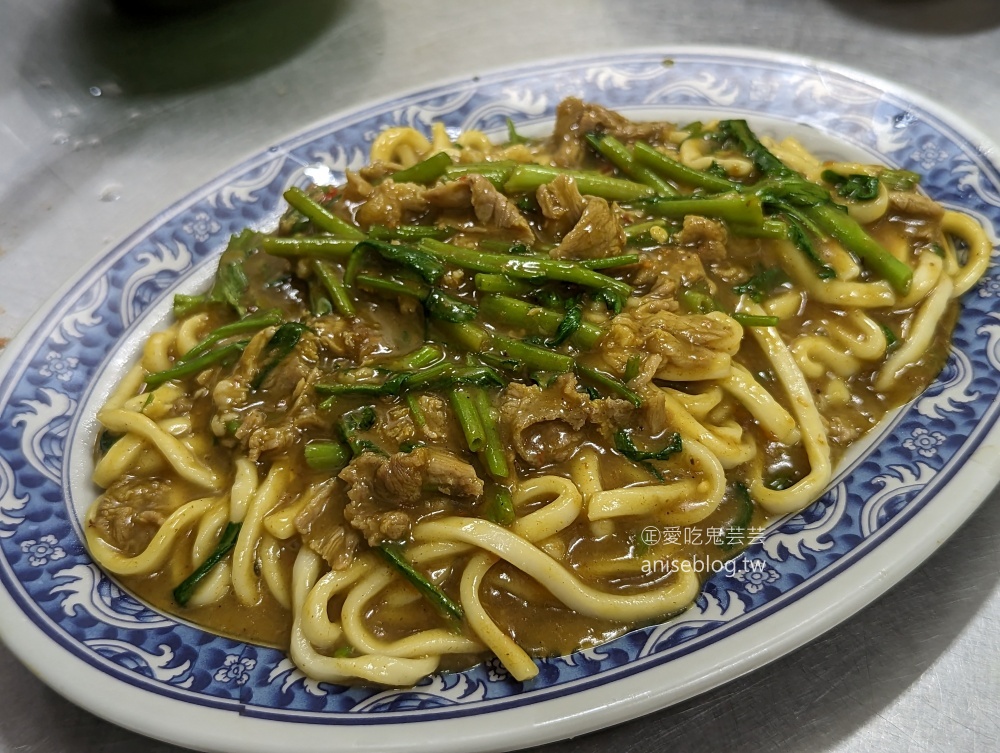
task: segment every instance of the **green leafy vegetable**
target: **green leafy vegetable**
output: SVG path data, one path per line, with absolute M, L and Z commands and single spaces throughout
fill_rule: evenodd
M 481 175 L 491 182 L 496 189 L 501 190 L 518 163 L 510 159 L 490 162 L 474 163 L 458 163 L 446 168 L 444 175 L 446 179 L 453 180 L 466 175 L 476 174 Z
M 188 295 L 179 293 L 174 295 L 173 306 L 173 314 L 176 319 L 183 319 L 204 306 L 208 301 L 207 295 Z
M 369 238 L 381 241 L 401 240 L 414 242 L 424 238 L 432 238 L 443 240 L 449 237 L 455 233 L 455 229 L 443 226 L 419 225 L 401 225 L 391 228 L 377 224 L 371 226 L 368 231 Z
M 464 613 L 460 605 L 449 597 L 444 591 L 434 584 L 408 561 L 400 547 L 392 544 L 382 544 L 375 549 L 408 580 L 442 615 L 461 622 L 464 618 Z
M 269 254 L 283 258 L 291 258 L 306 257 L 339 261 L 348 258 L 358 243 L 358 239 L 333 238 L 329 236 L 287 237 L 266 236 L 261 241 L 261 247 Z
M 201 307 L 214 303 L 228 304 L 241 318 L 247 314 L 247 308 L 243 300 L 249 283 L 243 266 L 250 254 L 260 245 L 261 237 L 250 229 L 246 229 L 232 236 L 220 259 L 213 285 L 208 294 L 193 296 L 179 294 L 174 297 L 174 312 L 176 317 L 182 318 Z
M 614 434 L 615 449 L 627 458 L 635 462 L 655 460 L 666 460 L 683 449 L 681 436 L 678 432 L 673 434 L 667 444 L 661 449 L 652 451 L 642 450 L 636 447 L 628 430 L 622 429 Z
M 742 326 L 747 327 L 777 327 L 780 322 L 777 316 L 765 315 L 756 315 L 740 312 L 736 312 L 731 315 L 734 320 Z
M 579 376 L 608 391 L 631 402 L 634 407 L 641 407 L 642 403 L 641 397 L 624 383 L 611 374 L 576 362 L 575 371 Z
M 486 441 L 485 430 L 480 417 L 476 409 L 474 401 L 470 394 L 460 388 L 454 388 L 449 391 L 449 398 L 459 424 L 466 439 L 466 443 L 469 450 L 476 453 L 480 452 L 484 448 Z
M 822 179 L 836 187 L 837 194 L 843 198 L 854 201 L 870 201 L 876 199 L 879 193 L 879 179 L 875 177 L 861 174 L 853 174 L 844 176 L 831 170 L 824 170 L 821 175 Z
M 474 389 L 471 394 L 484 429 L 485 443 L 480 457 L 487 469 L 494 479 L 501 480 L 507 478 L 509 471 L 505 450 L 500 438 L 499 429 L 499 418 L 497 410 L 492 404 L 485 390 L 479 389 Z
M 560 346 L 578 330 L 582 323 L 582 307 L 578 304 L 574 304 L 567 311 L 561 322 L 559 324 L 555 334 L 552 338 L 547 339 L 544 343 L 547 347 L 554 348 Z
M 122 435 L 113 433 L 107 430 L 103 430 L 99 435 L 98 446 L 98 454 L 103 457 L 119 439 L 121 439 Z
M 459 267 L 485 273 L 505 274 L 511 277 L 536 281 L 542 279 L 572 283 L 594 289 L 615 300 L 616 310 L 620 310 L 631 293 L 631 287 L 623 282 L 590 269 L 576 262 L 538 257 L 488 253 L 473 249 L 468 249 L 427 238 L 420 243 L 421 249 L 443 261 Z
M 285 358 L 292 352 L 298 343 L 303 333 L 309 330 L 307 326 L 299 322 L 288 322 L 280 326 L 272 335 L 263 349 L 262 356 L 269 358 L 259 369 L 250 384 L 252 390 L 258 390 L 272 370 Z
M 317 277 L 327 292 L 334 307 L 341 316 L 351 319 L 355 314 L 355 309 L 342 281 L 337 275 L 335 268 L 328 262 L 318 259 L 311 259 L 311 266 Z
M 627 361 L 623 376 L 623 382 L 628 383 L 638 375 L 640 370 L 642 359 L 638 354 L 632 354 Z
M 508 139 L 507 143 L 512 145 L 529 143 L 529 139 L 519 134 L 512 119 L 508 117 L 506 120 L 508 135 Z
M 375 396 L 398 395 L 414 390 L 426 390 L 449 389 L 459 385 L 505 386 L 505 382 L 495 369 L 482 363 L 463 366 L 453 362 L 437 363 L 427 368 L 412 371 L 391 373 L 384 381 L 361 381 L 334 383 L 320 383 L 315 385 L 316 393 L 327 396 L 360 395 Z M 321 407 L 329 407 L 329 403 L 325 400 Z
M 366 439 L 361 439 L 356 435 L 360 432 L 370 430 L 378 418 L 374 406 L 364 406 L 344 414 L 339 420 L 337 424 L 338 431 L 350 447 L 352 453 L 355 457 L 367 452 L 382 455 L 387 454 L 374 443 Z
M 724 551 L 731 551 L 744 539 L 752 518 L 754 510 L 754 504 L 746 486 L 740 482 L 735 482 L 732 487 L 738 506 L 738 511 L 735 519 L 726 529 L 718 548 Z
M 497 239 L 487 238 L 479 240 L 478 249 L 492 253 L 522 255 L 526 255 L 532 253 L 531 248 L 522 242 L 512 242 Z
M 898 343 L 898 338 L 891 328 L 884 324 L 879 324 L 880 327 L 885 337 L 887 350 L 894 348 Z
M 796 217 L 788 217 L 788 234 L 790 239 L 803 253 L 814 268 L 818 277 L 822 280 L 834 279 L 836 275 L 835 270 L 824 262 L 817 253 L 800 219 Z
M 637 161 L 658 173 L 681 184 L 703 189 L 712 192 L 725 192 L 735 190 L 737 185 L 726 178 L 714 174 L 693 169 L 669 157 L 648 144 L 640 142 L 634 146 L 634 154 Z
M 706 314 L 719 310 L 719 306 L 713 297 L 706 292 L 702 290 L 692 287 L 683 289 L 678 296 L 681 303 L 688 312 L 694 314 Z
M 572 370 L 574 365 L 573 358 L 524 341 L 493 334 L 492 339 L 494 349 L 501 355 L 517 360 L 528 369 L 564 373 Z
M 480 300 L 480 313 L 485 320 L 523 329 L 531 334 L 554 339 L 558 337 L 558 333 L 568 315 L 504 295 L 491 295 L 482 296 Z M 583 321 L 581 308 L 580 320 L 576 323 L 575 314 L 566 326 L 573 328 L 560 343 L 567 339 L 576 346 L 589 350 L 606 332 L 599 326 Z
M 364 233 L 354 226 L 334 214 L 328 209 L 316 201 L 300 188 L 292 187 L 286 191 L 283 195 L 288 204 L 308 218 L 311 222 L 322 230 L 335 236 L 350 240 L 364 240 Z
M 461 384 L 485 386 L 505 386 L 506 382 L 492 367 L 483 364 L 464 366 L 452 363 L 445 363 L 406 375 L 400 389 L 411 390 L 415 389 L 434 390 L 449 388 Z
M 466 303 L 457 298 L 446 293 L 437 288 L 432 288 L 424 302 L 425 308 L 430 316 L 446 321 L 456 323 L 470 321 L 476 317 L 477 311 L 476 307 Z
M 500 486 L 496 486 L 488 495 L 487 501 L 486 514 L 487 519 L 502 526 L 508 527 L 515 522 L 516 515 L 510 491 L 506 487 Z
M 385 362 L 380 363 L 380 368 L 384 368 L 390 371 L 405 371 L 427 367 L 441 360 L 444 356 L 444 351 L 440 346 L 432 343 L 426 343 L 419 348 L 405 355 L 397 357 Z
M 313 440 L 305 445 L 304 452 L 304 457 L 307 464 L 312 470 L 333 472 L 341 469 L 350 461 L 352 453 L 350 449 L 339 442 L 331 440 Z
M 318 317 L 327 316 L 333 312 L 333 303 L 326 294 L 321 283 L 314 281 L 310 281 L 309 288 L 309 308 L 312 315 Z
M 182 606 L 186 606 L 201 582 L 211 571 L 233 548 L 236 544 L 241 527 L 241 523 L 231 521 L 226 527 L 215 549 L 198 568 L 179 585 L 173 591 L 174 599 Z
M 657 194 L 665 196 L 674 196 L 679 194 L 678 190 L 658 174 L 640 162 L 626 146 L 612 136 L 592 134 L 586 134 L 586 139 L 593 149 L 628 177 L 638 182 L 649 186 L 655 190 Z
M 414 422 L 417 427 L 424 427 L 426 424 L 426 418 L 415 394 L 411 393 L 406 393 L 405 400 Z
M 654 196 L 657 190 L 643 184 L 611 177 L 595 171 L 572 170 L 532 164 L 518 164 L 513 170 L 504 186 L 504 193 L 513 194 L 528 192 L 534 192 L 542 185 L 549 183 L 562 174 L 573 178 L 582 194 L 601 197 L 611 201 L 630 201 L 643 197 Z
M 352 286 L 367 253 L 374 251 L 387 260 L 413 270 L 429 284 L 435 284 L 444 273 L 445 267 L 440 261 L 416 247 L 405 244 L 396 244 L 369 239 L 361 242 L 356 245 L 345 269 L 344 282 L 346 286 Z M 433 239 L 423 239 L 427 242 Z
M 776 288 L 789 282 L 787 274 L 779 267 L 761 268 L 760 270 L 747 281 L 733 287 L 733 291 L 738 295 L 746 295 L 754 301 L 760 304 Z
M 241 340 L 209 351 L 189 360 L 162 371 L 151 373 L 145 377 L 145 383 L 154 389 L 170 380 L 185 378 L 201 372 L 205 368 L 217 364 L 225 365 L 238 358 L 250 340 Z
M 282 313 L 277 308 L 247 316 L 235 322 L 223 325 L 212 331 L 196 345 L 177 359 L 177 364 L 181 364 L 198 357 L 212 349 L 214 345 L 232 336 L 258 331 L 264 328 L 281 324 L 284 318 Z
M 834 203 L 824 188 L 808 181 L 785 165 L 758 140 L 744 120 L 727 120 L 719 122 L 719 132 L 731 141 L 736 143 L 753 162 L 764 178 L 752 188 L 766 206 L 785 215 L 791 227 L 790 237 L 810 258 L 820 275 L 832 273 L 832 269 L 821 262 L 817 265 L 817 255 L 812 250 L 805 233 L 806 229 L 815 234 L 823 234 L 836 240 L 846 249 L 861 259 L 873 272 L 889 282 L 896 292 L 906 295 L 912 281 L 913 269 L 888 252 L 839 206 Z
M 392 174 L 393 182 L 402 183 L 406 182 L 424 184 L 432 183 L 444 174 L 447 168 L 453 164 L 452 158 L 446 152 L 438 152 L 430 157 L 409 167 Z
M 765 221 L 761 199 L 756 195 L 734 192 L 704 196 L 682 196 L 674 198 L 664 198 L 648 199 L 634 203 L 655 215 L 679 220 L 689 215 L 698 215 L 720 219 L 730 223 L 752 226 L 761 226 Z
M 882 183 L 890 190 L 895 191 L 911 191 L 917 187 L 921 181 L 921 176 L 917 173 L 908 170 L 898 169 L 885 169 L 880 173 L 879 178 Z

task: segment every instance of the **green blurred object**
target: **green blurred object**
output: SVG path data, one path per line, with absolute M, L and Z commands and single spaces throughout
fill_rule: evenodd
M 208 10 L 227 3 L 233 2 L 233 0 L 111 0 L 112 5 L 116 11 L 129 16 L 151 16 L 168 15 L 184 13 L 195 13 Z
M 311 46 L 351 6 L 352 0 L 144 0 L 92 0 L 74 5 L 73 36 L 58 41 L 79 64 L 74 70 L 84 88 L 92 87 L 95 81 L 113 81 L 121 94 L 127 97 L 207 89 L 254 76 L 289 61 Z

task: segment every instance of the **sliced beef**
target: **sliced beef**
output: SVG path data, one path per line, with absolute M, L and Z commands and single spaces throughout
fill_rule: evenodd
M 557 166 L 574 167 L 579 165 L 587 149 L 585 138 L 587 134 L 595 132 L 609 134 L 625 142 L 644 140 L 655 144 L 663 143 L 675 128 L 673 124 L 662 122 L 633 123 L 622 115 L 595 104 L 585 103 L 578 99 L 570 97 L 563 100 L 557 108 L 553 139 L 553 161 Z
M 357 173 L 361 178 L 373 184 L 381 181 L 399 170 L 396 165 L 380 160 L 376 160 L 371 163 L 360 168 Z
M 430 447 L 421 447 L 407 453 L 395 453 L 379 466 L 374 476 L 373 491 L 379 497 L 401 504 L 414 504 L 427 492 L 458 498 L 477 498 L 483 493 L 483 483 L 472 466 L 450 452 Z
M 499 409 L 501 424 L 511 440 L 517 455 L 532 466 L 538 467 L 567 460 L 585 439 L 585 425 L 596 424 L 604 435 L 610 437 L 626 420 L 631 407 L 626 401 L 612 398 L 593 400 L 585 393 L 578 390 L 575 375 L 568 374 L 558 377 L 549 387 L 511 383 L 500 398 Z
M 357 532 L 346 524 L 340 506 L 334 503 L 335 479 L 323 483 L 296 517 L 294 523 L 305 544 L 329 563 L 334 570 L 343 570 L 352 563 L 360 538 Z
M 565 175 L 560 175 L 549 183 L 541 185 L 536 192 L 536 198 L 543 216 L 547 219 L 546 228 L 549 233 L 556 237 L 562 237 L 572 229 L 579 221 L 582 216 L 587 205 L 586 201 L 580 193 L 572 177 Z
M 472 205 L 477 219 L 486 226 L 506 231 L 516 240 L 529 244 L 534 241 L 534 234 L 529 224 L 512 201 L 495 188 L 491 182 L 481 175 L 470 175 L 463 179 L 469 182 L 472 193 Z
M 300 434 L 299 428 L 291 420 L 284 420 L 282 415 L 274 423 L 269 425 L 266 413 L 260 409 L 252 409 L 245 416 L 235 433 L 235 437 L 251 461 L 256 462 L 263 454 L 274 451 L 283 453 L 291 448 L 296 442 Z
M 354 202 L 360 202 L 369 199 L 374 191 L 374 185 L 368 180 L 360 174 L 351 170 L 347 170 L 345 176 L 345 185 L 343 191 L 344 198 L 349 201 Z
M 904 215 L 906 219 L 916 219 L 938 221 L 944 216 L 944 209 L 941 205 L 924 195 L 908 191 L 890 191 L 889 196 L 890 207 L 898 213 Z
M 406 406 L 397 406 L 388 409 L 384 418 L 375 428 L 380 444 L 386 446 L 396 446 L 408 441 L 425 441 L 437 446 L 459 447 L 462 443 L 461 430 L 451 413 L 447 401 L 438 396 L 430 394 L 422 394 L 415 398 L 424 420 L 419 426 L 414 420 L 412 411 Z
M 596 197 L 587 197 L 584 211 L 576 224 L 565 236 L 556 248 L 550 252 L 554 258 L 583 259 L 604 258 L 620 254 L 625 247 L 626 237 L 620 219 L 610 204 L 602 198 Z
M 552 257 L 575 259 L 602 258 L 620 254 L 625 245 L 626 239 L 621 219 L 617 211 L 603 197 L 582 197 L 572 177 L 561 175 L 549 183 L 540 186 L 535 195 L 546 222 L 546 230 L 555 237 L 563 239 L 551 253 Z
M 454 210 L 467 209 L 472 206 L 472 192 L 470 183 L 462 179 L 456 179 L 429 188 L 424 195 L 429 204 L 437 208 Z
M 167 482 L 155 479 L 130 479 L 126 477 L 115 482 L 99 498 L 94 523 L 105 539 L 129 556 L 136 556 L 144 551 L 163 523 L 176 507 Z
M 333 314 L 311 319 L 308 323 L 323 349 L 333 357 L 348 359 L 356 364 L 360 364 L 382 347 L 385 338 L 381 329 L 376 322 L 360 318 L 349 319 Z
M 265 393 L 269 405 L 280 407 L 282 399 L 287 400 L 287 396 L 292 396 L 298 385 L 317 368 L 324 347 L 320 339 L 308 331 L 303 331 L 293 350 L 279 360 L 274 361 L 276 354 L 265 349 L 261 353 L 251 380 L 259 380 L 257 391 Z
M 490 228 L 504 232 L 513 240 L 529 244 L 534 242 L 535 237 L 530 225 L 515 205 L 486 178 L 477 174 L 472 174 L 427 190 L 425 197 L 428 202 L 442 209 L 454 209 L 471 208 L 479 222 Z
M 395 183 L 391 178 L 387 178 L 373 189 L 365 202 L 358 207 L 355 218 L 359 225 L 366 229 L 377 224 L 392 228 L 397 227 L 414 216 L 427 210 L 428 203 L 424 196 L 425 189 L 421 186 L 410 183 Z
M 730 317 L 718 312 L 701 315 L 682 315 L 663 310 L 653 312 L 643 310 L 627 310 L 612 320 L 607 334 L 598 344 L 604 356 L 622 374 L 630 357 L 637 356 L 643 364 L 651 355 L 661 358 L 656 371 L 656 378 L 674 381 L 690 381 L 723 378 L 728 375 L 731 367 L 731 356 L 738 352 L 743 328 Z
M 945 211 L 941 205 L 924 195 L 913 192 L 893 191 L 889 193 L 890 212 L 896 219 L 904 221 L 907 235 L 916 242 L 931 243 L 941 243 L 940 223 Z
M 432 447 L 420 447 L 408 453 L 396 453 L 388 457 L 367 452 L 354 459 L 338 476 L 348 485 L 349 502 L 344 511 L 345 519 L 364 536 L 373 547 L 386 540 L 399 540 L 406 537 L 414 521 L 432 512 L 450 508 L 456 503 L 473 501 L 481 497 L 484 487 L 474 468 L 450 452 Z
M 689 248 L 696 252 L 703 262 L 708 263 L 718 262 L 727 258 L 728 254 L 727 250 L 728 234 L 726 228 L 721 222 L 697 215 L 686 215 L 683 220 L 682 230 L 676 235 L 675 240 L 683 247 Z
M 217 411 L 212 427 L 222 427 L 233 421 L 240 422 L 232 437 L 254 462 L 267 453 L 288 451 L 297 443 L 304 432 L 313 429 L 328 430 L 334 418 L 319 411 L 313 386 L 322 379 L 324 362 L 330 359 L 343 357 L 349 339 L 363 351 L 366 346 L 357 344 L 371 342 L 377 345 L 376 328 L 361 324 L 354 331 L 342 326 L 330 331 L 334 323 L 348 321 L 336 316 L 313 320 L 310 326 L 321 334 L 305 330 L 293 350 L 275 363 L 255 390 L 252 386 L 253 382 L 269 362 L 270 357 L 261 344 L 267 342 L 275 328 L 267 329 L 253 338 L 231 377 L 219 381 L 212 392 Z
M 666 246 L 642 254 L 630 280 L 633 285 L 639 288 L 649 287 L 644 296 L 631 298 L 628 305 L 646 309 L 655 303 L 657 310 L 666 310 L 679 311 L 679 305 L 676 301 L 678 291 L 705 279 L 706 275 L 701 259 L 697 254 L 672 246 Z M 665 307 L 659 304 L 663 301 L 672 301 L 671 306 Z

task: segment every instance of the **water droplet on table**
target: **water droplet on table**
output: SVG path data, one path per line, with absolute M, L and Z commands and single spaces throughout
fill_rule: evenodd
M 121 186 L 117 184 L 113 183 L 106 186 L 101 192 L 99 198 L 103 202 L 113 202 L 119 200 L 121 197 Z

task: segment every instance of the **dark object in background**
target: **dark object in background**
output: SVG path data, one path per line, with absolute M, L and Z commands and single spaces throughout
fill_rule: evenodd
M 315 42 L 355 5 L 360 5 L 364 0 L 89 0 L 68 3 L 71 16 L 58 26 L 42 26 L 45 35 L 31 49 L 61 49 L 64 57 L 75 59 L 73 71 L 84 91 L 101 82 L 113 82 L 122 96 L 129 97 L 166 94 L 212 88 L 257 75 L 292 60 Z M 42 76 L 46 62 L 43 55 L 29 61 L 29 75 Z
M 111 4 L 120 14 L 136 17 L 148 17 L 200 12 L 212 9 L 232 0 L 111 0 Z

